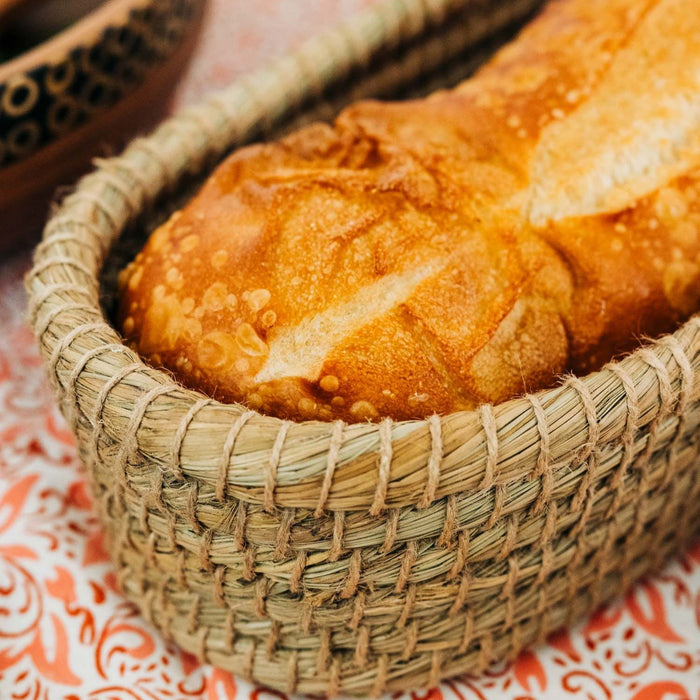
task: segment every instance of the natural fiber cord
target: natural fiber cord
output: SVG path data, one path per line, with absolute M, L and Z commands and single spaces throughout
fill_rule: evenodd
M 349 23 L 306 44 L 302 50 L 180 114 L 83 179 L 49 222 L 29 276 L 30 316 L 62 409 L 73 428 L 92 482 L 121 586 L 154 625 L 187 650 L 212 663 L 284 691 L 318 694 L 372 694 L 427 685 L 459 672 L 481 672 L 494 660 L 508 657 L 618 593 L 699 531 L 700 320 L 693 318 L 679 330 L 593 375 L 568 379 L 557 388 L 499 405 L 422 421 L 355 424 L 290 423 L 212 400 L 180 387 L 169 375 L 152 369 L 123 344 L 100 308 L 100 275 L 108 251 L 133 223 L 163 207 L 228 151 L 262 129 L 283 128 L 338 109 L 345 100 L 403 90 L 528 13 L 537 0 L 388 0 Z

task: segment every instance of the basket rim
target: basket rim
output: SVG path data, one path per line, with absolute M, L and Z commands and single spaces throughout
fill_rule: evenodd
M 694 316 L 672 334 L 650 342 L 619 361 L 584 377 L 566 377 L 560 386 L 492 406 L 416 421 L 349 424 L 287 421 L 253 412 L 239 404 L 223 404 L 177 384 L 167 373 L 150 367 L 126 346 L 104 316 L 99 303 L 99 274 L 111 242 L 156 199 L 174 190 L 187 174 L 202 174 L 213 160 L 244 140 L 260 122 L 273 123 L 335 80 L 361 65 L 383 44 L 406 44 L 456 10 L 472 11 L 470 0 L 387 0 L 308 42 L 301 49 L 168 119 L 150 136 L 137 139 L 118 157 L 97 161 L 97 170 L 84 178 L 48 222 L 26 283 L 30 298 L 30 318 L 65 412 L 75 427 L 79 421 L 92 427 L 94 455 L 99 454 L 100 432 L 120 446 L 117 461 L 123 466 L 137 453 L 167 471 L 212 485 L 220 497 L 232 497 L 271 511 L 278 507 L 306 507 L 320 514 L 328 510 L 367 510 L 375 516 L 387 508 L 430 506 L 435 500 L 458 493 L 491 490 L 520 479 L 550 474 L 555 489 L 560 469 L 575 454 L 578 486 L 585 480 L 585 460 L 600 443 L 621 439 L 629 443 L 636 432 L 667 415 L 682 415 L 698 395 L 700 364 L 700 316 Z M 194 451 L 195 437 L 209 435 L 206 454 Z

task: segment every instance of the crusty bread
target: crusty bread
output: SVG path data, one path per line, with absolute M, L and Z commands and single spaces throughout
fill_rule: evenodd
M 191 203 L 158 230 L 122 276 L 120 322 L 126 339 L 154 362 L 171 368 L 186 384 L 288 419 L 406 419 L 470 408 L 548 386 L 563 371 L 586 373 L 636 344 L 641 335 L 665 332 L 698 309 L 700 292 L 700 16 L 696 0 L 555 0 L 518 38 L 467 83 L 424 100 L 393 104 L 363 102 L 343 111 L 333 126 L 315 124 L 275 143 L 242 148 L 222 164 Z

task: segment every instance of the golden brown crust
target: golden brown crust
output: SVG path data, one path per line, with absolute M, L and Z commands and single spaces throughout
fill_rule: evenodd
M 562 371 L 587 372 L 634 345 L 640 335 L 664 332 L 697 309 L 700 296 L 700 18 L 692 0 L 557 0 L 472 80 L 424 100 L 398 104 L 360 103 L 344 111 L 333 126 L 315 124 L 281 141 L 241 149 L 220 166 L 192 202 L 157 231 L 123 275 L 120 320 L 125 337 L 153 361 L 171 368 L 187 383 L 224 400 L 240 401 L 266 412 L 293 419 L 405 419 L 469 408 L 547 386 Z

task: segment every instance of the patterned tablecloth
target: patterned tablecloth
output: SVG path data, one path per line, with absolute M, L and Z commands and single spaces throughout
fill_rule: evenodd
M 164 641 L 120 595 L 108 560 L 72 439 L 54 405 L 30 331 L 25 324 L 22 276 L 29 264 L 27 255 L 0 264 L 0 700 L 159 700 L 192 698 L 265 700 L 281 694 L 253 686 L 219 670 L 203 665 Z M 523 653 L 513 665 L 494 667 L 484 679 L 461 677 L 427 693 L 413 693 L 409 700 L 542 699 L 700 700 L 700 544 L 671 563 L 662 574 L 638 584 L 628 595 L 571 630 L 557 633 L 542 647 Z M 199 50 L 181 85 L 175 102 L 187 103 L 297 45 L 305 37 L 377 0 L 213 0 Z

